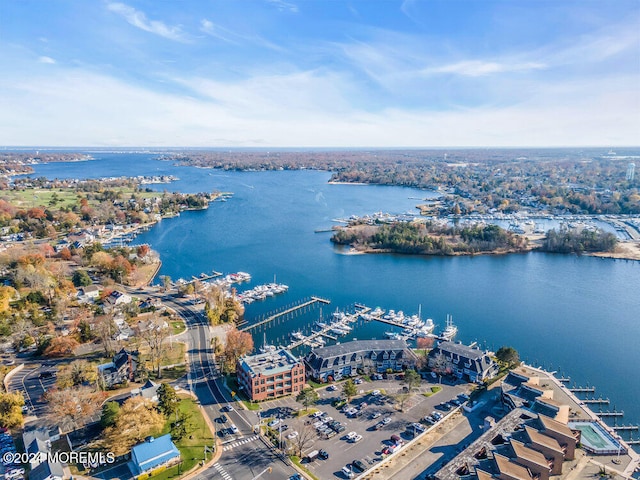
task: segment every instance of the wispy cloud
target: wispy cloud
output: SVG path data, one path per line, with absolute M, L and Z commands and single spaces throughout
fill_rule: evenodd
M 40 63 L 49 64 L 54 64 L 56 63 L 55 59 L 52 58 L 48 56 L 41 56 L 37 59 Z
M 145 13 L 130 6 L 122 3 L 107 3 L 108 10 L 121 16 L 130 24 L 144 31 L 155 34 L 168 39 L 176 41 L 186 42 L 187 38 L 179 26 L 167 26 L 164 22 L 157 20 L 152 20 L 148 19 Z
M 293 13 L 298 13 L 299 9 L 297 5 L 283 0 L 265 0 L 270 4 L 277 8 L 280 11 L 287 11 Z
M 238 35 L 230 30 L 229 30 L 214 23 L 207 19 L 201 19 L 201 26 L 200 30 L 210 36 L 231 44 L 238 44 L 237 39 Z
M 278 45 L 258 35 L 246 35 L 221 26 L 205 18 L 201 20 L 200 31 L 212 37 L 233 45 L 239 45 L 243 43 L 248 43 L 272 50 L 281 52 L 285 50 Z
M 547 68 L 546 64 L 534 62 L 517 63 L 503 62 L 497 62 L 477 60 L 471 60 L 422 69 L 421 73 L 425 75 L 438 74 L 455 74 L 472 77 L 477 77 L 500 73 L 513 72 L 523 72 L 535 70 L 539 70 Z

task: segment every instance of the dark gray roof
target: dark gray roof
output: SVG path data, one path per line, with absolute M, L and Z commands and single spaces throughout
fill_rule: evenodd
M 360 340 L 347 342 L 312 350 L 317 356 L 326 358 L 373 350 L 377 351 L 392 350 L 400 350 L 408 348 L 406 342 L 403 340 Z
M 442 342 L 437 347 L 440 351 L 445 352 L 449 352 L 468 359 L 471 360 L 479 360 L 487 354 L 485 352 L 479 349 L 467 346 L 459 343 L 449 342 Z
M 44 480 L 51 476 L 62 478 L 64 477 L 64 473 L 62 465 L 60 463 L 54 462 L 44 461 L 29 472 L 29 480 Z

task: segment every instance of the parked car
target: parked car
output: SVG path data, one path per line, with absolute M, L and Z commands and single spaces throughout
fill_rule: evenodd
M 381 394 L 380 390 L 376 390 L 378 389 L 371 391 L 371 395 L 376 396 L 380 395 Z
M 280 419 L 276 419 L 278 418 L 274 419 L 268 423 L 268 426 L 272 428 L 276 426 L 281 422 Z
M 358 471 L 363 472 L 367 469 L 366 465 L 360 460 L 354 460 L 352 463 L 353 467 L 355 467 Z
M 361 378 L 357 378 L 354 380 L 354 384 L 358 385 L 363 383 L 363 380 Z
M 278 426 L 279 431 L 283 432 L 287 430 L 290 427 L 286 424 L 285 424 Z
M 395 434 L 390 437 L 390 438 L 393 443 L 397 445 L 397 444 L 401 444 L 404 443 L 403 439 L 399 436 Z
M 349 479 L 354 477 L 354 474 L 351 467 L 348 464 L 341 469 L 342 474 L 349 478 Z
M 219 419 L 221 423 L 225 423 L 229 420 L 228 419 L 224 414 L 220 416 Z
M 356 436 L 351 439 L 350 440 L 351 443 L 356 443 L 362 440 L 363 436 L 359 434 L 356 435 Z
M 375 419 L 379 418 L 382 414 L 381 412 L 377 411 L 375 412 L 373 412 L 370 417 L 371 419 Z
M 346 436 L 346 439 L 349 440 L 350 440 L 356 436 L 358 434 L 354 431 L 350 431 Z
M 328 392 L 329 391 L 333 391 L 337 390 L 337 387 L 335 385 L 331 385 L 327 387 Z
M 294 439 L 298 436 L 298 432 L 296 431 L 291 431 L 287 436 L 288 439 Z
M 331 427 L 336 433 L 340 433 L 346 430 L 346 426 L 342 424 L 338 424 L 337 426 L 333 426 Z
M 382 421 L 375 424 L 373 428 L 376 430 L 378 430 L 382 429 L 385 425 Z
M 318 457 L 324 460 L 326 460 L 330 457 L 329 456 L 328 452 L 324 450 L 320 450 L 318 454 Z
M 229 429 L 231 432 L 231 433 L 235 434 L 239 432 L 239 429 L 233 424 L 232 423 Z
M 380 422 L 384 425 L 388 425 L 392 421 L 391 417 L 386 417 Z

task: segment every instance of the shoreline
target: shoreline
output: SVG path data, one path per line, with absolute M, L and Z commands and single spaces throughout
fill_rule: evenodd
M 573 253 L 565 253 L 547 252 L 541 251 L 534 247 L 521 250 L 491 251 L 475 252 L 454 252 L 450 254 L 432 253 L 412 253 L 400 252 L 389 249 L 364 248 L 351 246 L 351 250 L 346 252 L 334 252 L 337 254 L 346 255 L 383 254 L 390 254 L 414 256 L 429 257 L 439 257 L 443 258 L 452 257 L 496 256 L 500 256 L 516 254 L 541 253 L 560 255 L 586 256 L 591 257 L 612 260 L 640 261 L 640 252 L 637 256 L 631 255 L 627 255 L 623 252 L 589 252 L 581 254 Z M 333 244 L 337 246 L 345 247 L 348 245 Z

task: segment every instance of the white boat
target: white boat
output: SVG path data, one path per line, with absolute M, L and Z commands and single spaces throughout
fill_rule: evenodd
M 267 344 L 266 339 L 266 333 L 264 333 L 263 341 L 263 345 L 259 348 L 260 353 L 272 353 L 276 351 L 277 347 L 274 345 Z
M 398 333 L 390 331 L 387 331 L 384 333 L 386 337 L 392 339 L 396 339 L 400 338 L 400 335 Z
M 446 323 L 446 327 L 441 336 L 442 337 L 448 341 L 452 340 L 456 335 L 458 330 L 458 329 L 453 323 L 452 317 L 448 314 Z
M 292 332 L 291 335 L 292 337 L 298 340 L 302 340 L 306 338 L 305 337 L 304 334 L 300 331 L 294 331 L 296 332 Z

